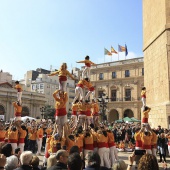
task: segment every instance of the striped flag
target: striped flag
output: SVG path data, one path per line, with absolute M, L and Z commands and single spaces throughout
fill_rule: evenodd
M 105 48 L 104 49 L 104 55 L 108 55 L 112 56 L 112 53 Z
M 113 53 L 117 54 L 117 52 L 111 45 L 111 53 Z
M 125 56 L 129 55 L 128 54 L 128 50 L 126 45 L 125 43 L 125 47 L 124 47 L 120 45 L 118 45 L 118 51 L 121 52 L 125 52 Z

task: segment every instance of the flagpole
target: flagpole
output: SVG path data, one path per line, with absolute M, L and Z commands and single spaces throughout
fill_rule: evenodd
M 104 64 L 105 62 L 105 46 L 104 48 Z
M 119 43 L 118 45 L 118 62 L 119 60 Z
M 126 60 L 126 49 L 125 49 L 125 60 Z M 125 48 L 126 48 L 126 45 L 125 45 Z M 126 43 L 125 43 L 126 44 Z

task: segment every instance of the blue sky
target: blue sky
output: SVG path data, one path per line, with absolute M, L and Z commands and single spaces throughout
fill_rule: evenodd
M 104 62 L 104 57 L 106 62 L 114 61 L 118 61 L 118 55 L 108 56 L 104 56 L 104 48 L 109 50 L 112 45 L 117 50 L 119 44 L 123 46 L 126 42 L 129 53 L 126 59 L 138 57 L 142 57 L 143 55 L 142 49 L 143 45 L 142 24 L 142 0 L 128 0 L 124 1 L 116 0 L 38 0 L 6 0 L 0 2 L 0 69 L 13 75 L 14 80 L 24 78 L 24 74 L 29 70 L 34 70 L 38 68 L 50 69 L 50 64 L 54 68 L 59 68 L 62 62 L 67 62 L 69 70 L 73 67 L 77 67 L 84 66 L 81 64 L 76 64 L 76 61 L 83 60 L 86 55 L 90 55 L 90 60 L 98 64 Z M 124 53 L 119 53 L 119 59 L 125 59 Z

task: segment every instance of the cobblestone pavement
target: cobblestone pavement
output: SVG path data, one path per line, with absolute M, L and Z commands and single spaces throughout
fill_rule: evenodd
M 125 161 L 126 164 L 129 164 L 128 159 L 129 155 L 133 153 L 129 152 L 119 152 L 118 155 L 120 159 Z M 166 158 L 167 162 L 167 166 L 169 170 L 170 168 L 170 157 L 168 156 Z M 42 152 L 42 156 L 38 156 L 40 159 L 40 165 L 42 165 L 43 161 L 44 154 Z M 162 163 L 158 163 L 160 168 L 160 170 L 163 170 L 162 165 Z M 157 159 L 159 162 L 159 157 L 157 154 Z M 135 164 L 132 169 L 135 170 Z

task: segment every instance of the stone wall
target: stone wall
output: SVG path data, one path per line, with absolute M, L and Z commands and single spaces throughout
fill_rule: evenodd
M 144 56 L 144 66 L 145 70 L 144 83 L 147 90 L 147 95 L 146 104 L 152 109 L 149 115 L 149 122 L 153 128 L 159 125 L 163 127 L 169 127 L 168 116 L 170 116 L 170 111 L 169 107 L 170 103 L 169 74 L 169 63 L 170 65 L 168 49 L 170 43 L 168 39 L 169 39 L 168 22 L 170 21 L 169 17 L 170 5 L 170 0 L 163 0 L 159 1 L 151 0 L 143 0 L 143 34 L 144 42 L 143 46 Z

